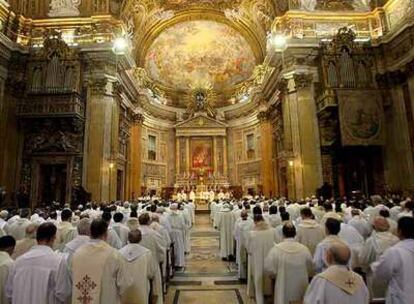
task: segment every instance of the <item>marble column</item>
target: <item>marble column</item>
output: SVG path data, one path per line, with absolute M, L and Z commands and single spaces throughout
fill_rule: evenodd
M 89 86 L 89 90 L 87 104 L 87 123 L 85 131 L 85 137 L 87 140 L 85 147 L 85 159 L 86 173 L 85 184 L 87 191 L 92 192 L 92 200 L 101 201 L 109 201 L 115 199 L 116 193 L 117 158 L 118 152 L 117 148 L 118 136 L 118 123 L 114 120 L 119 120 L 117 99 L 113 93 L 114 83 L 111 78 L 99 78 L 91 79 Z
M 186 166 L 186 170 L 187 176 L 190 176 L 190 165 L 191 161 L 190 150 L 190 138 L 188 137 L 186 137 Z
M 217 153 L 217 136 L 214 136 L 213 139 L 213 155 L 214 159 L 213 166 L 213 170 L 214 174 L 220 173 L 218 171 Z
M 129 199 L 137 199 L 141 194 L 141 184 L 142 152 L 142 124 L 144 119 L 142 114 L 132 114 L 132 123 L 130 141 L 130 168 L 128 182 L 129 180 L 129 191 L 128 195 Z
M 275 181 L 274 180 L 273 168 L 272 153 L 273 149 L 272 148 L 273 141 L 272 140 L 272 127 L 270 119 L 268 112 L 261 112 L 257 115 L 260 122 L 261 163 L 262 182 L 263 190 L 263 194 L 267 197 L 271 197 L 275 195 L 274 186 Z
M 322 185 L 322 170 L 319 131 L 317 123 L 317 119 L 316 106 L 313 94 L 313 75 L 309 74 L 294 74 L 292 78 L 288 80 L 288 95 L 286 101 L 289 108 L 289 119 L 287 127 L 289 129 L 291 144 L 291 156 L 289 159 L 289 174 L 291 187 L 294 192 L 294 198 L 299 199 L 316 194 L 316 189 Z
M 228 165 L 227 148 L 227 139 L 225 135 L 223 138 L 223 173 L 226 179 L 228 179 Z
M 178 137 L 176 137 L 176 141 L 175 145 L 176 151 L 176 155 L 175 159 L 176 161 L 176 175 L 177 177 L 180 176 L 181 172 L 180 171 L 180 138 Z

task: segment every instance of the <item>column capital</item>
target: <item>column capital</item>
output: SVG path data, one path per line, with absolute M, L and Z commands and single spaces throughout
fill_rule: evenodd
M 260 111 L 257 115 L 257 117 L 260 123 L 262 123 L 270 120 L 270 112 L 268 111 Z
M 129 116 L 132 124 L 137 125 L 142 125 L 144 121 L 144 116 L 140 113 L 131 113 Z
M 310 87 L 313 81 L 313 76 L 312 74 L 302 73 L 295 73 L 294 75 L 293 73 L 293 78 L 295 85 L 296 90 L 301 89 L 308 87 Z

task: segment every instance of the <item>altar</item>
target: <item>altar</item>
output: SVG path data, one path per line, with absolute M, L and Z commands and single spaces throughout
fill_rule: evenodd
M 226 124 L 210 116 L 206 112 L 195 113 L 192 117 L 191 117 L 175 126 L 176 144 L 176 180 L 175 187 L 177 191 L 183 190 L 188 193 L 193 190 L 195 194 L 195 200 L 198 208 L 208 208 L 208 204 L 210 200 L 210 191 L 216 192 L 222 189 L 228 189 L 229 185 L 228 180 L 227 151 L 227 128 Z

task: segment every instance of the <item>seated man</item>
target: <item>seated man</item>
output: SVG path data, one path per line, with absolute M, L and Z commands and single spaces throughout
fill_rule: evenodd
M 343 304 L 369 304 L 369 294 L 368 289 L 361 276 L 358 275 L 347 267 L 351 257 L 351 250 L 344 243 L 336 242 L 330 246 L 326 252 L 326 260 L 329 267 L 323 272 L 314 277 L 305 295 L 304 304 L 328 303 Z
M 308 282 L 313 270 L 312 257 L 308 248 L 295 240 L 296 230 L 292 223 L 287 223 L 283 225 L 282 233 L 283 232 L 284 239 L 280 244 L 275 244 L 265 259 L 265 271 L 275 276 L 276 277 L 274 289 L 274 304 L 286 304 L 300 302 L 302 301 L 308 285 Z

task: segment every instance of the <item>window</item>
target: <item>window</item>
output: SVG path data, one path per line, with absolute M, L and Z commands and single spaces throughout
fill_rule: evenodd
M 156 159 L 156 137 L 152 135 L 149 135 L 148 138 L 148 159 L 151 160 L 155 161 Z
M 247 147 L 246 152 L 247 150 L 247 158 L 249 159 L 253 159 L 255 156 L 255 147 L 254 138 L 254 134 L 248 134 L 246 137 L 246 141 Z

